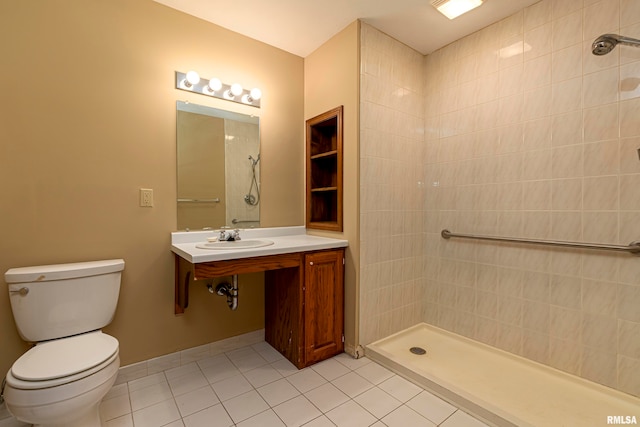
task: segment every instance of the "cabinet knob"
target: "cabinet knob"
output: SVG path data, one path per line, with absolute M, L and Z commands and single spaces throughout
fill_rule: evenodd
M 308 264 L 313 265 L 314 265 L 312 261 Z

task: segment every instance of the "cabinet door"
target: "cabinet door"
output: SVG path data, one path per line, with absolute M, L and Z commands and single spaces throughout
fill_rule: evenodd
M 306 254 L 305 259 L 304 321 L 305 327 L 304 337 L 306 366 L 325 359 L 343 351 L 343 340 L 344 270 L 343 264 L 344 250 L 340 249 Z

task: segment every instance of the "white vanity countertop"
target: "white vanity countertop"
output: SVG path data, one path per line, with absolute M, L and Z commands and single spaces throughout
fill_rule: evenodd
M 243 240 L 256 239 L 264 239 L 274 241 L 273 245 L 251 248 L 227 250 L 199 249 L 195 245 L 207 242 L 207 238 L 219 236 L 219 231 L 215 230 L 180 232 L 172 232 L 171 240 L 172 244 L 171 251 L 192 263 L 228 260 L 270 255 L 338 248 L 348 246 L 348 240 L 330 238 L 308 235 L 304 226 L 288 227 L 245 229 L 240 230 L 240 235 Z

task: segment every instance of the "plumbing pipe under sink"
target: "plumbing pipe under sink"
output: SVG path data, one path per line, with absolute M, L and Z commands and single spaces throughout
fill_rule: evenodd
M 209 292 L 213 294 L 214 292 L 218 295 L 227 297 L 227 303 L 230 309 L 233 311 L 237 310 L 238 302 L 238 278 L 237 274 L 231 276 L 231 283 L 225 282 L 220 283 L 216 286 L 214 291 L 213 285 L 209 284 L 207 286 Z

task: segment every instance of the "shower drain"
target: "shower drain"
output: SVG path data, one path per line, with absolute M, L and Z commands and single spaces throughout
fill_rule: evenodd
M 422 355 L 426 354 L 426 350 L 420 347 L 412 347 L 408 350 L 412 353 L 418 355 Z

